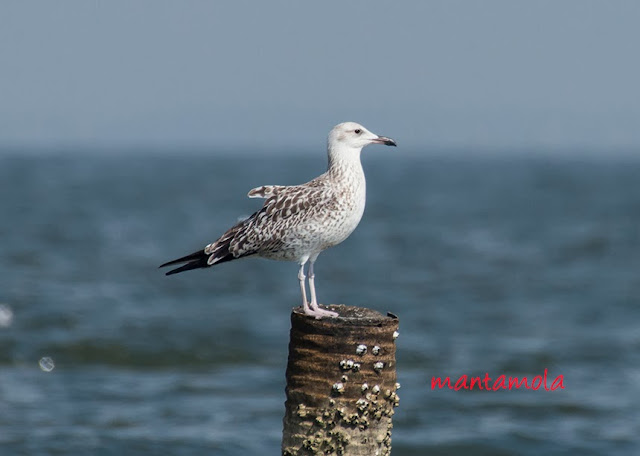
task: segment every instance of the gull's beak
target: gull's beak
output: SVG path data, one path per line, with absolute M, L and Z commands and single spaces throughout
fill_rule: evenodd
M 392 139 L 387 137 L 382 136 L 378 136 L 377 138 L 372 140 L 373 143 L 379 144 L 383 144 L 389 146 L 396 146 L 396 142 Z

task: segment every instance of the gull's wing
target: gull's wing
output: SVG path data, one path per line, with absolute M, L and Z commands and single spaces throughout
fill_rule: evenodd
M 247 196 L 250 198 L 269 198 L 273 196 L 278 192 L 289 187 L 285 186 L 273 185 L 263 186 L 257 187 L 249 191 Z
M 313 182 L 298 186 L 265 186 L 256 188 L 249 192 L 249 196 L 267 198 L 262 208 L 247 219 L 239 223 L 227 231 L 220 239 L 206 247 L 204 251 L 209 256 L 208 261 L 209 265 L 215 264 L 230 254 L 235 258 L 276 250 L 282 246 L 284 239 L 290 232 L 311 219 L 331 201 L 333 193 L 329 187 L 317 184 Z
M 178 259 L 165 263 L 160 267 L 183 263 L 187 263 L 166 273 L 169 275 L 193 269 L 206 267 L 243 257 L 281 249 L 285 242 L 285 238 L 329 207 L 334 200 L 333 191 L 329 186 L 323 185 L 322 179 L 315 179 L 307 184 L 296 186 L 264 186 L 255 188 L 249 192 L 249 196 L 266 198 L 263 207 L 248 218 L 238 223 L 225 232 L 218 240 L 208 245 L 203 249 Z

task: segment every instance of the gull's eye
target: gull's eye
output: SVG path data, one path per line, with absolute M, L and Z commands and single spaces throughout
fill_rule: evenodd
M 361 133 L 361 129 L 356 129 L 353 131 L 357 134 L 360 134 Z

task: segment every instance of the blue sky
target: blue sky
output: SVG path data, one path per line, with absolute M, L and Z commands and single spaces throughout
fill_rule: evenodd
M 0 9 L 0 147 L 156 148 L 163 149 L 194 147 L 214 150 L 318 147 L 334 124 L 347 120 L 359 121 L 375 132 L 395 137 L 400 145 L 416 148 L 506 149 L 510 148 L 615 151 L 640 149 L 640 1 L 421 1 L 225 2 L 199 1 L 82 1 L 3 2 Z

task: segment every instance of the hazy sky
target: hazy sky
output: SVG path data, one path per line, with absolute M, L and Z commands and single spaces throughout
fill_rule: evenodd
M 552 147 L 609 151 L 640 148 L 640 1 L 516 1 L 333 1 L 311 2 L 281 1 L 81 1 L 2 2 L 0 9 L 0 147 L 203 147 L 219 150 L 231 147 L 286 147 L 323 145 L 329 128 L 341 121 L 354 120 L 409 147 L 522 148 Z

